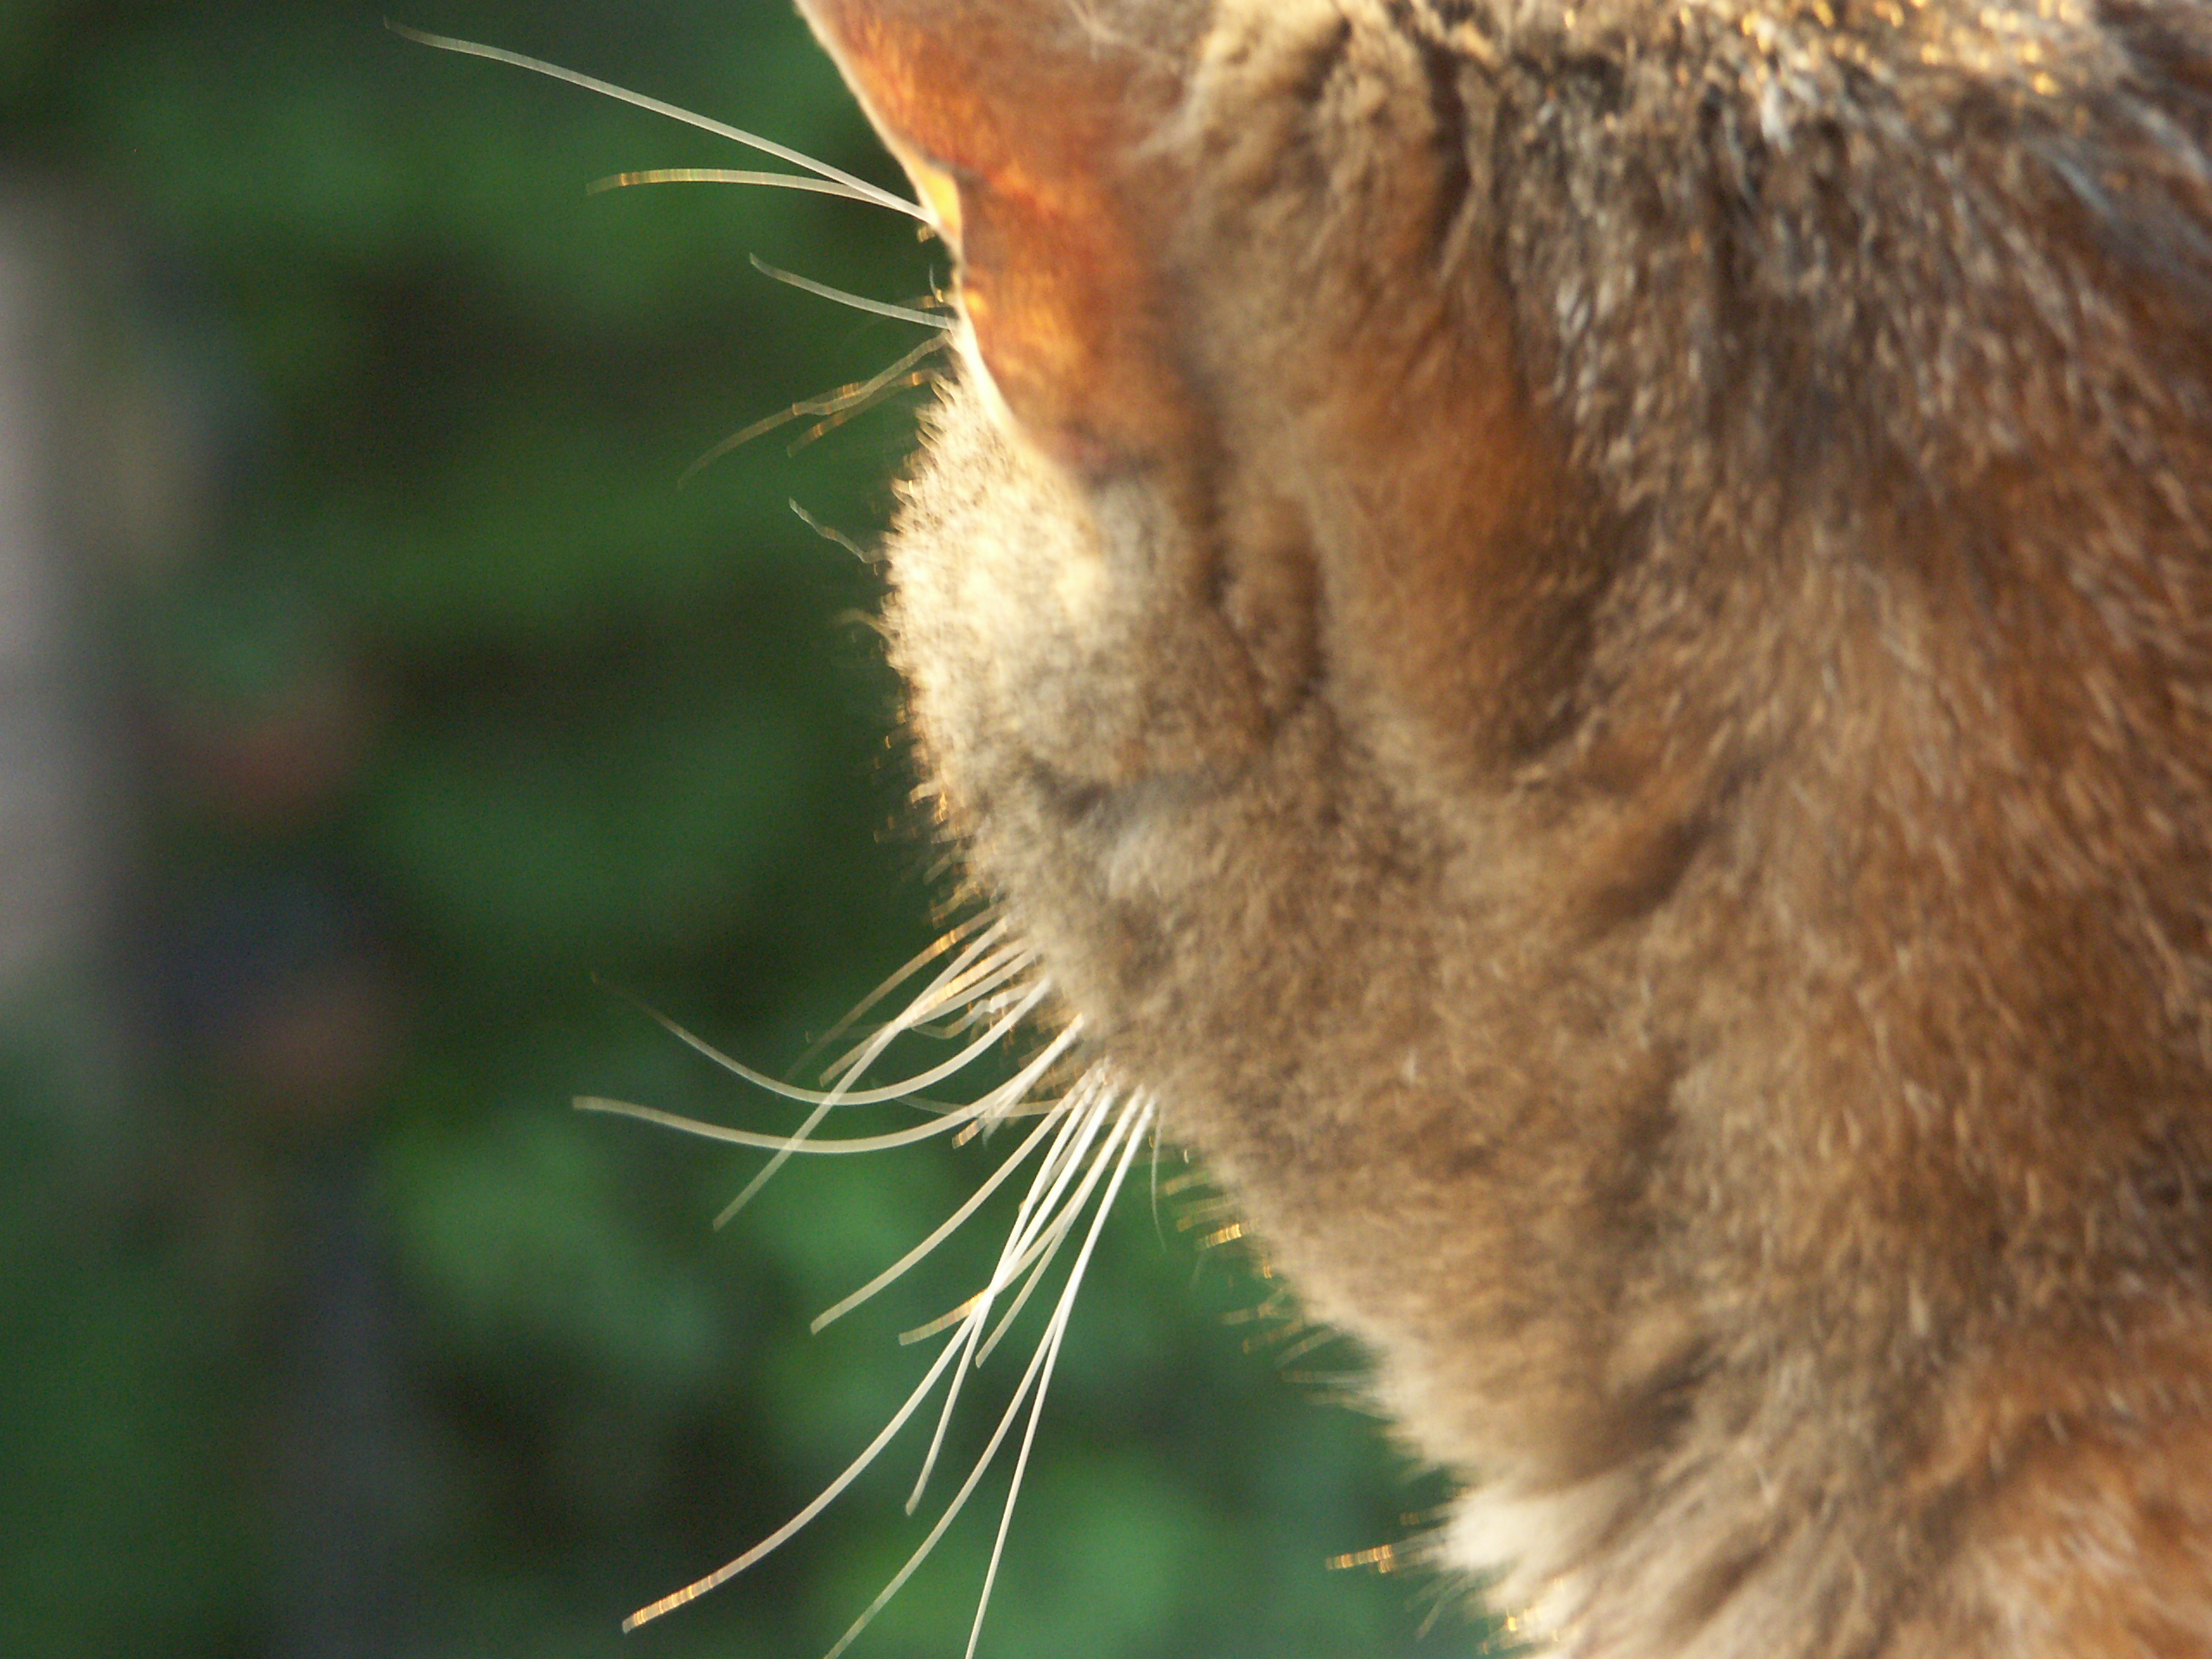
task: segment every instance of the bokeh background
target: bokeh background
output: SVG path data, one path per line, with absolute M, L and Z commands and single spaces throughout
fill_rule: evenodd
M 797 1066 L 814 1038 L 944 924 L 945 876 L 910 804 L 868 564 L 920 392 L 790 425 L 686 472 L 747 425 L 880 371 L 926 337 L 767 280 L 751 258 L 892 301 L 926 298 L 943 257 L 891 216 L 812 195 L 683 184 L 588 194 L 589 181 L 629 168 L 758 164 L 709 137 L 571 88 L 396 39 L 372 8 L 301 0 L 0 0 L 0 1656 L 821 1656 L 926 1529 L 900 1512 L 917 1439 L 783 1552 L 713 1597 L 626 1638 L 620 1616 L 739 1551 L 798 1508 L 870 1438 L 926 1362 L 895 1336 L 963 1294 L 989 1242 L 818 1338 L 806 1321 L 928 1231 L 988 1166 L 980 1147 L 790 1169 L 727 1230 L 709 1224 L 759 1159 L 569 1108 L 591 1093 L 769 1130 L 797 1119 L 682 1046 L 645 1007 L 773 1071 Z M 1462 1655 L 1481 1640 L 1418 1579 L 1323 1564 L 1402 1537 L 1437 1499 L 1344 1398 L 1351 1355 L 1306 1342 L 1248 1255 L 1195 1246 L 1213 1223 L 1167 1164 L 1123 1197 L 1068 1343 L 983 1638 L 984 1655 Z M 898 182 L 783 0 L 416 0 L 399 20 L 556 59 Z M 999 1478 L 855 1651 L 942 1656 L 961 1650 L 1003 1486 Z M 980 1412 L 954 1433 L 954 1476 L 988 1433 Z

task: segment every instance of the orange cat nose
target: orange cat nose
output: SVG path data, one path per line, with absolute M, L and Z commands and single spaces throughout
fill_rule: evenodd
M 1130 151 L 1147 123 L 1139 80 L 1148 67 L 1131 51 L 1087 36 L 1061 0 L 802 0 L 803 8 L 917 188 L 933 224 L 960 257 L 959 293 L 970 347 L 1005 416 L 1035 448 L 1086 474 L 1138 464 L 1187 446 L 1191 416 L 1173 348 L 1170 295 L 1153 254 L 1173 191 L 1160 165 L 1135 166 Z

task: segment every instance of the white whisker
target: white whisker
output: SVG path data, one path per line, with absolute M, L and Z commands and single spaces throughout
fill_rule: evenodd
M 1034 1283 L 1033 1269 L 1065 1230 L 1063 1218 L 1071 1208 L 1079 1208 L 1080 1193 L 1063 1205 L 1058 1197 L 1078 1168 L 1091 1141 L 1111 1116 L 1114 1103 L 1110 1096 L 1079 1109 L 1086 1115 L 1065 1122 L 1045 1166 L 1033 1179 L 1032 1192 L 1007 1241 L 1003 1258 L 1013 1257 L 1001 1277 L 1010 1286 L 1027 1276 Z M 899 1334 L 901 1345 L 922 1342 L 962 1319 L 973 1316 L 993 1293 L 988 1290 L 967 1300 L 945 1315 Z M 1035 1217 L 1024 1221 L 1038 1192 L 1050 1184 L 1051 1189 Z M 1026 1289 L 1012 1310 L 1016 1312 L 1027 1295 Z
M 810 1332 L 817 1334 L 847 1313 L 866 1302 L 923 1259 L 961 1226 L 1044 1141 L 1054 1125 L 1049 1117 L 1037 1127 L 946 1220 L 886 1270 L 817 1317 L 810 1325 Z
M 947 1336 L 920 1380 L 860 1454 L 782 1527 L 721 1567 L 632 1614 L 624 1629 L 634 1629 L 726 1582 L 805 1528 L 874 1464 L 942 1385 L 944 1391 L 905 1506 L 911 1515 L 920 1506 L 944 1449 L 967 1381 L 1000 1344 L 1074 1240 L 1078 1240 L 1031 1355 L 986 1443 L 916 1548 L 824 1658 L 839 1658 L 925 1560 L 969 1503 L 1019 1421 L 1023 1427 L 970 1630 L 968 1654 L 973 1658 L 1075 1300 L 1110 1211 L 1154 1122 L 1151 1098 L 1129 1095 L 1103 1066 L 1089 1066 L 1056 1098 L 1038 1094 L 1084 1037 L 1084 1022 L 1071 1019 L 1007 1077 L 964 1103 L 928 1103 L 931 1121 L 880 1135 L 817 1137 L 831 1109 L 903 1098 L 967 1066 L 1034 1014 L 1053 990 L 1027 947 L 1010 941 L 1002 921 L 949 931 L 869 996 L 871 1004 L 931 963 L 939 967 L 899 1011 L 823 1071 L 826 1090 L 804 1089 L 764 1076 L 657 1014 L 659 1023 L 696 1051 L 755 1085 L 810 1108 L 804 1122 L 789 1136 L 728 1128 L 635 1103 L 581 1096 L 578 1108 L 626 1116 L 773 1154 L 723 1216 L 742 1205 L 788 1156 L 881 1151 L 950 1135 L 957 1145 L 1018 1116 L 1039 1120 L 955 1210 L 896 1261 L 816 1318 L 817 1332 L 903 1277 L 1025 1169 L 1027 1180 L 983 1284 L 941 1316 L 899 1336 L 901 1345 Z M 897 1084 L 860 1086 L 897 1039 L 927 1030 L 962 1033 L 982 1027 L 950 1060 L 918 1071 Z M 866 1003 L 832 1033 L 849 1032 Z
M 1041 986 L 1025 995 L 1020 1002 L 952 1058 L 900 1082 L 862 1090 L 835 1086 L 826 1090 L 811 1090 L 781 1081 L 746 1065 L 657 1014 L 654 1019 L 700 1054 L 763 1090 L 798 1103 L 816 1107 L 872 1105 L 900 1100 L 957 1072 L 983 1053 L 1043 999 L 1046 990 Z M 894 1025 L 878 1035 L 881 1039 L 905 1031 L 906 1027 Z
M 962 1104 L 916 1097 L 978 1061 L 1033 1015 L 1053 993 L 1030 947 L 1011 939 L 1005 920 L 985 914 L 950 928 L 865 998 L 808 1051 L 806 1063 L 847 1038 L 872 1007 L 924 969 L 951 957 L 898 1013 L 822 1069 L 820 1090 L 788 1084 L 743 1064 L 652 1009 L 652 1018 L 690 1048 L 747 1083 L 808 1109 L 788 1135 L 732 1128 L 626 1101 L 579 1096 L 576 1109 L 629 1118 L 771 1154 L 714 1223 L 724 1225 L 793 1157 L 882 1152 L 949 1136 L 958 1146 L 1019 1116 L 1039 1121 L 950 1215 L 892 1264 L 813 1320 L 818 1332 L 900 1279 L 967 1223 L 1024 1167 L 1029 1177 L 984 1284 L 945 1314 L 899 1337 L 901 1345 L 951 1333 L 915 1386 L 858 1455 L 784 1524 L 721 1567 L 630 1614 L 622 1629 L 631 1631 L 726 1583 L 791 1539 L 842 1496 L 911 1423 L 942 1382 L 944 1395 L 906 1506 L 918 1507 L 942 1454 L 968 1373 L 988 1359 L 1081 1233 L 1034 1348 L 982 1452 L 915 1549 L 824 1658 L 840 1657 L 926 1560 L 992 1468 L 1017 1421 L 1024 1425 L 976 1603 L 966 1653 L 973 1659 L 1074 1305 L 1111 1210 L 1155 1119 L 1152 1097 L 1128 1094 L 1103 1067 L 1091 1066 L 1057 1098 L 1038 1096 L 1084 1034 L 1081 1020 L 1068 1020 L 1030 1059 L 1009 1067 L 1013 1075 Z M 728 183 L 811 193 L 886 207 L 930 225 L 930 213 L 915 203 L 777 142 L 580 73 L 505 49 L 386 23 L 405 40 L 543 75 L 743 145 L 803 171 L 674 167 L 620 173 L 591 183 L 590 193 L 658 183 Z M 883 371 L 744 429 L 696 461 L 683 479 L 734 448 L 804 415 L 821 417 L 798 442 L 807 442 L 900 385 L 925 383 L 925 357 L 944 349 L 956 321 L 942 295 L 910 306 L 871 300 L 754 259 L 763 275 L 824 299 L 930 330 L 929 337 Z M 877 1135 L 817 1136 L 832 1109 L 901 1101 L 932 1115 L 930 1121 Z M 937 1038 L 957 1052 L 893 1083 L 868 1081 L 893 1046 L 907 1035 Z
M 872 1035 L 870 1039 L 824 1069 L 824 1078 L 834 1082 L 855 1077 L 859 1065 L 879 1052 L 887 1037 L 927 1029 L 919 1022 L 950 1006 L 964 1004 L 965 1014 L 943 1028 L 953 1035 L 976 1022 L 967 1016 L 986 1019 L 1003 1011 L 1013 1001 L 1027 1000 L 1031 992 L 1026 988 L 1007 1001 L 989 1000 L 989 993 L 1022 975 L 1032 965 L 1028 952 L 1010 950 L 972 966 L 938 991 L 936 987 L 917 997 L 913 1004 Z
M 835 288 L 773 266 L 755 256 L 750 256 L 752 264 L 763 274 L 797 289 L 874 315 L 941 330 L 954 328 L 957 321 L 950 313 L 934 313 L 875 300 Z
M 972 1105 L 973 1116 L 986 1123 L 997 1120 L 1003 1108 L 1010 1108 L 1027 1097 L 1081 1036 L 1085 1022 L 1079 1017 L 1071 1020 L 1062 1031 L 1034 1058 L 1026 1064 L 1015 1076 L 979 1097 Z M 1039 992 L 1049 988 L 1039 983 Z
M 931 1017 L 937 1010 L 958 995 L 958 988 L 981 962 L 996 963 L 1011 955 L 1027 955 L 1023 948 L 1007 940 L 1007 923 L 995 919 L 964 943 L 954 960 L 944 968 L 887 1024 L 891 1027 L 913 1025 Z M 862 1010 L 855 1009 L 841 1025 L 849 1025 Z M 904 978 L 912 969 L 911 965 L 896 977 Z
M 835 180 L 769 171 L 713 168 L 670 168 L 625 172 L 594 181 L 585 188 L 590 195 L 642 185 L 686 182 L 703 182 L 786 188 L 877 205 L 874 198 Z
M 572 1103 L 575 1109 L 637 1119 L 703 1138 L 757 1149 L 804 1155 L 844 1155 L 887 1150 L 953 1133 L 984 1114 L 969 1106 L 927 1124 L 875 1135 L 837 1138 L 776 1136 L 715 1124 L 639 1104 L 597 1096 L 576 1096 Z
M 918 1547 L 867 1609 L 823 1658 L 837 1659 L 918 1568 L 965 1505 L 1027 1402 L 1030 1408 L 1024 1448 L 979 1603 L 968 1651 L 972 1659 L 1014 1497 L 1018 1497 L 1020 1476 L 1076 1296 L 1102 1227 L 1153 1112 L 1148 1103 L 1128 1113 L 1122 1128 L 1138 1131 L 1128 1136 L 1081 1252 L 1036 1351 L 992 1435 L 963 1484 Z
M 1002 934 L 1005 924 L 985 913 L 954 925 L 870 991 L 810 1046 L 809 1057 L 836 1043 L 881 1001 L 921 969 L 968 940 L 980 930 L 988 928 L 993 938 Z
M 1108 1094 L 1074 1108 L 1032 1183 L 988 1282 L 982 1291 L 963 1304 L 957 1323 L 962 1326 L 961 1347 L 972 1352 L 984 1329 L 997 1295 L 1014 1284 L 1033 1255 L 1029 1244 L 1032 1211 L 1050 1212 L 1111 1111 L 1113 1098 Z M 969 1368 L 963 1363 L 953 1375 L 930 1443 L 905 1508 L 910 1514 L 917 1508 L 934 1468 Z M 1040 1206 L 1038 1203 L 1038 1190 L 1050 1182 L 1050 1190 Z M 921 1338 L 911 1332 L 900 1337 L 902 1344 Z
M 1018 1010 L 981 1036 L 953 1058 L 897 1086 L 846 1093 L 836 1089 L 817 1096 L 813 1110 L 790 1139 L 716 1217 L 714 1226 L 721 1228 L 738 1214 L 798 1150 L 832 1109 L 841 1105 L 863 1104 L 898 1099 L 912 1089 L 924 1088 L 957 1071 L 993 1046 L 1018 1023 L 1027 1010 Z M 797 1099 L 805 1099 L 811 1092 L 771 1087 L 770 1091 Z M 768 1080 L 758 1074 L 740 1071 L 758 1086 L 769 1087 Z M 1035 995 L 1040 1001 L 1046 992 L 1040 985 Z
M 842 1082 L 823 1095 L 779 1084 L 725 1056 L 717 1058 L 758 1086 L 796 1100 L 814 1100 L 814 1109 L 791 1137 L 792 1144 L 779 1150 L 715 1219 L 717 1229 L 727 1224 L 766 1185 L 795 1151 L 798 1143 L 809 1139 L 830 1110 L 840 1105 L 873 1103 L 899 1098 L 956 1073 L 993 1046 L 1049 995 L 1049 984 L 1039 982 L 998 1022 L 948 1061 L 894 1085 L 870 1090 L 849 1090 Z M 865 1058 L 847 1073 L 847 1082 L 858 1077 L 870 1060 L 883 1051 L 904 1027 L 896 1020 L 857 1051 Z M 942 975 L 940 982 L 957 980 L 968 955 L 983 946 L 980 939 Z M 686 1038 L 704 1052 L 716 1053 L 697 1039 Z
M 837 1659 L 918 1568 L 962 1510 L 995 1457 L 1022 1403 L 1036 1379 L 1046 1354 L 1041 1344 L 1004 1414 L 966 1478 L 918 1548 L 836 1644 L 823 1656 L 823 1659 Z M 950 1344 L 948 1352 L 960 1351 L 959 1344 Z
M 1037 1239 L 1025 1255 L 1019 1270 L 1024 1275 L 1014 1299 L 1001 1313 L 998 1323 L 978 1348 L 973 1364 L 978 1368 L 988 1359 L 1045 1276 L 1089 1196 L 1088 1185 L 1077 1192 L 1056 1216 L 1052 1226 Z
M 962 988 L 965 1001 L 958 1013 L 940 1026 L 915 1025 L 908 1028 L 918 1033 L 934 1035 L 948 1040 L 995 1016 L 1021 992 L 1001 993 L 997 988 L 1020 977 L 1033 966 L 1033 958 L 1025 952 L 1006 956 L 987 970 L 981 963 L 973 973 L 974 984 Z
M 1103 1161 L 1112 1154 L 1109 1149 L 1132 1120 L 1125 1109 L 1115 1120 L 1113 1132 L 1093 1160 L 1083 1185 L 1061 1206 L 1025 1254 L 1025 1261 L 1033 1257 L 1034 1265 L 1027 1268 L 1027 1278 L 1000 1319 L 1000 1323 L 979 1347 L 974 1363 L 979 1367 L 994 1350 L 1049 1268 L 1050 1264 L 1088 1200 Z M 1102 1102 L 1102 1109 L 1110 1112 L 1118 1103 L 1110 1097 Z
M 913 368 L 923 358 L 943 349 L 949 342 L 945 334 L 938 331 L 891 365 L 864 381 L 851 383 L 820 397 L 798 401 L 779 412 L 751 423 L 711 446 L 684 469 L 677 482 L 681 488 L 716 460 L 754 439 L 804 416 L 842 416 L 905 378 L 906 384 L 919 384 L 922 378 Z M 836 532 L 823 531 L 868 563 L 875 560 Z M 814 528 L 823 529 L 793 502 L 793 510 Z
M 623 1621 L 622 1629 L 627 1632 L 715 1588 L 768 1554 L 815 1518 L 865 1470 L 899 1433 L 960 1352 L 959 1344 L 950 1343 L 909 1396 L 862 1452 L 791 1519 L 759 1543 L 713 1572 L 636 1611 Z
M 977 1291 L 944 1313 L 922 1325 L 899 1333 L 896 1339 L 900 1346 L 914 1345 L 965 1322 L 978 1306 L 985 1300 L 987 1293 Z
M 581 73 L 508 50 L 465 40 L 434 35 L 387 21 L 385 27 L 404 38 L 437 49 L 481 58 L 546 76 L 689 125 L 798 166 L 818 177 L 846 187 L 857 199 L 929 224 L 931 216 L 918 204 L 776 142 Z
M 990 1555 L 964 1657 L 974 1659 L 988 1603 L 1045 1401 L 1074 1303 L 1107 1219 L 1133 1160 L 1151 1125 L 1154 1110 L 1148 1102 L 1140 1106 L 1131 1102 L 1126 1120 L 1127 1140 L 1111 1179 L 1095 1211 L 1091 1224 L 1075 1260 L 1046 1336 L 1046 1354 Z

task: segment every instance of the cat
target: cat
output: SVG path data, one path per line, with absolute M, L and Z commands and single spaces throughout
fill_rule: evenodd
M 2085 1659 L 2212 1655 L 2212 11 L 2170 0 L 802 0 L 958 261 L 958 352 L 891 536 L 888 628 L 938 819 L 1049 985 L 1051 1019 L 1217 1172 L 1294 1286 L 1380 1356 L 1379 1391 L 1414 1445 L 1467 1484 L 1434 1552 L 1555 1651 L 1587 1659 Z
M 1014 1240 L 886 1439 L 983 1340 L 992 1302 L 1090 1205 L 1089 1243 L 1153 1122 L 1204 1153 L 1316 1311 L 1364 1339 L 1411 1442 L 1466 1484 L 1433 1560 L 1482 1585 L 1524 1638 L 1585 1659 L 1987 1659 L 2212 1656 L 2212 13 L 2169 0 L 801 0 L 958 259 L 958 352 L 891 537 L 888 632 L 938 818 L 995 917 L 816 1103 L 848 1100 L 882 1040 L 971 1002 L 993 1038 L 1033 1014 L 1056 1033 L 1011 1083 L 944 1123 L 980 1127 L 1064 1061 L 1079 1075 L 997 1177 L 1047 1147 Z M 1071 1281 L 991 1446 L 1050 1380 Z M 784 1529 L 632 1624 L 725 1580 L 821 1510 L 851 1471 Z M 904 207 L 862 181 L 804 161 L 833 192 Z

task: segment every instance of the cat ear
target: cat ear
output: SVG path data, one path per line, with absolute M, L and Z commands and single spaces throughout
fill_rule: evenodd
M 1157 236 L 1174 186 L 1162 163 L 1135 162 L 1134 150 L 1173 95 L 1156 41 L 1141 53 L 1083 20 L 1066 0 L 800 0 L 804 11 L 918 188 L 935 226 L 960 257 L 959 292 L 969 352 L 1015 428 L 1039 448 L 1086 474 L 1116 470 L 1171 451 L 1185 439 L 1190 418 L 1173 362 Z

